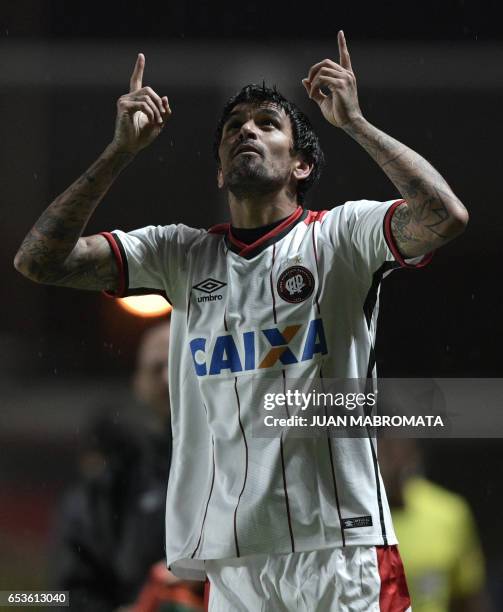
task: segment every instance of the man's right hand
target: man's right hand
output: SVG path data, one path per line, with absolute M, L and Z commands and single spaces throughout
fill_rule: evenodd
M 121 281 L 118 267 L 111 249 L 105 237 L 100 235 L 81 237 L 90 216 L 120 173 L 139 151 L 147 146 L 158 136 L 171 113 L 167 97 L 160 98 L 150 87 L 141 87 L 146 58 L 139 53 L 130 81 L 130 92 L 119 98 L 114 140 L 90 168 L 51 203 L 28 233 L 16 254 L 14 264 L 17 270 L 28 278 L 36 282 L 83 289 L 117 291 Z
M 145 56 L 139 53 L 136 62 L 130 81 L 130 88 L 129 93 L 122 96 L 117 100 L 117 114 L 114 137 L 112 146 L 115 150 L 134 154 L 151 144 L 160 133 L 171 114 L 167 96 L 160 97 L 151 87 L 142 87 L 143 74 L 145 66 Z

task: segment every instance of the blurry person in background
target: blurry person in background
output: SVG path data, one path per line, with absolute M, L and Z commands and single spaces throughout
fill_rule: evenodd
M 103 411 L 93 419 L 86 437 L 86 446 L 79 459 L 81 479 L 64 497 L 58 522 L 53 564 L 55 588 L 70 590 L 71 609 L 75 611 L 110 612 L 114 610 L 142 612 L 153 612 L 162 608 L 163 612 L 203 610 L 202 583 L 190 583 L 176 578 L 166 569 L 164 546 L 165 500 L 171 455 L 170 405 L 167 370 L 168 364 L 169 322 L 164 322 L 149 329 L 144 335 L 139 347 L 133 385 L 135 398 L 143 409 L 141 427 L 125 420 L 118 409 Z
M 379 439 L 379 456 L 381 471 L 385 484 L 412 602 L 413 612 L 489 612 L 491 608 L 485 592 L 485 565 L 474 520 L 467 502 L 461 497 L 426 479 L 422 473 L 423 469 L 421 451 L 416 441 L 411 439 Z

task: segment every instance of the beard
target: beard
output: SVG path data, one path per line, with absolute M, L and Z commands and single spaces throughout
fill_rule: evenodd
M 261 157 L 242 154 L 237 157 L 224 180 L 224 185 L 237 199 L 252 198 L 258 196 L 263 196 L 278 191 L 285 183 L 288 177 L 266 165 Z

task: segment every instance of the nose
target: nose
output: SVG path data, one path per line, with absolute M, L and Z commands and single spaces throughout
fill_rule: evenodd
M 249 119 L 249 120 L 243 123 L 241 127 L 239 135 L 241 140 L 243 141 L 251 139 L 258 139 L 257 132 L 257 127 L 253 119 Z

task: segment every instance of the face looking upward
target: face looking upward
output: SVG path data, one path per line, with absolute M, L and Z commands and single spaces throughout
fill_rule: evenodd
M 225 187 L 239 199 L 260 196 L 281 191 L 284 187 L 291 200 L 295 199 L 297 182 L 308 176 L 312 167 L 293 151 L 293 137 L 290 119 L 282 108 L 271 102 L 264 102 L 257 104 L 242 103 L 235 106 L 223 128 L 219 149 L 220 167 L 218 173 L 218 184 L 220 188 Z

